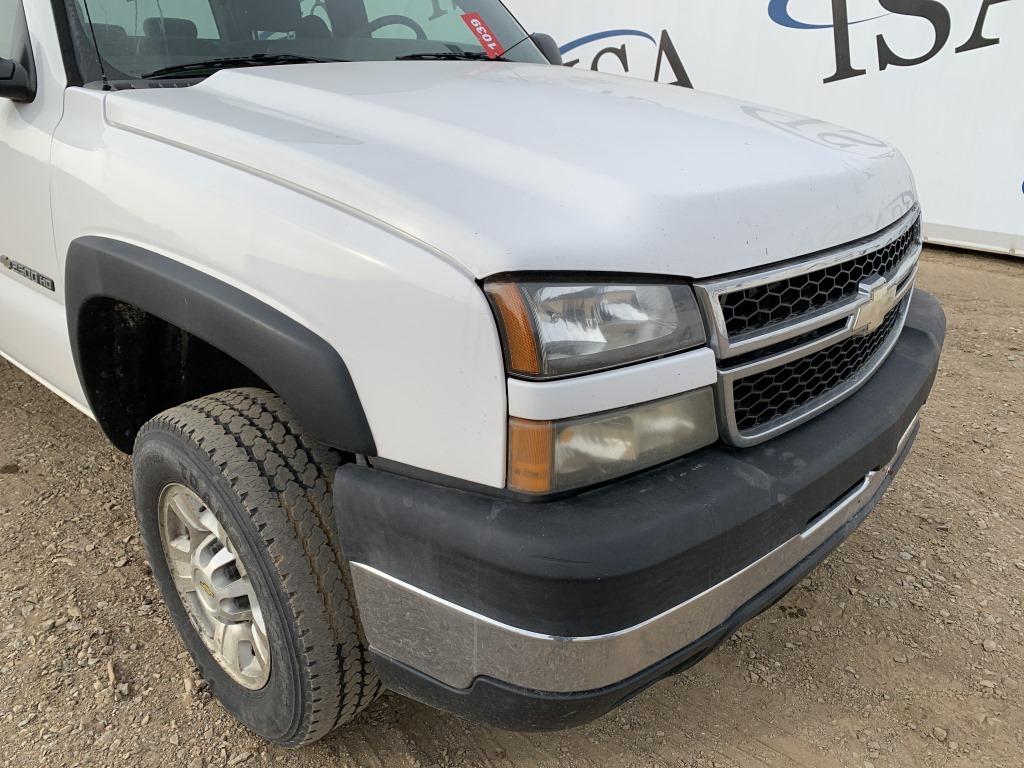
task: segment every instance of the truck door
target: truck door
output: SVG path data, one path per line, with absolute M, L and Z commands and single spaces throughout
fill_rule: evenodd
M 26 45 L 30 47 L 36 82 L 35 97 L 28 103 L 0 97 L 0 353 L 70 399 L 80 404 L 83 398 L 70 353 L 64 307 L 64 288 L 56 257 L 50 210 L 50 152 L 52 137 L 61 118 L 67 81 L 51 3 L 33 0 L 0 0 L 0 59 L 22 60 Z

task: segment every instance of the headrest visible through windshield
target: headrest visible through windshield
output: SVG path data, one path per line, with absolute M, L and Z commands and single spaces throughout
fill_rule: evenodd
M 162 37 L 178 39 L 198 39 L 198 30 L 196 25 L 192 20 L 176 18 L 146 18 L 143 23 L 143 32 L 146 37 Z
M 240 23 L 247 29 L 255 32 L 278 33 L 295 31 L 299 26 L 302 16 L 299 0 L 250 0 L 244 3 L 232 3 L 231 8 L 236 13 Z

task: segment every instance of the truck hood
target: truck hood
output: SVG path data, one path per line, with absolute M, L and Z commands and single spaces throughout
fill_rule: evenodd
M 510 270 L 573 270 L 651 273 L 697 278 L 741 270 L 818 251 L 875 233 L 910 209 L 916 200 L 912 176 L 899 153 L 884 143 L 855 132 L 772 109 L 684 89 L 562 67 L 490 62 L 374 62 L 271 67 L 223 71 L 192 87 L 113 92 L 105 99 L 108 124 L 225 162 L 373 220 L 431 247 L 479 278 Z

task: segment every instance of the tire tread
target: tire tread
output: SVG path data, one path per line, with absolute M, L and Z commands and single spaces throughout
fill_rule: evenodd
M 201 398 L 159 414 L 140 431 L 139 440 L 151 429 L 171 429 L 203 451 L 234 488 L 260 536 L 277 571 L 291 607 L 307 673 L 306 707 L 293 735 L 284 741 L 288 746 L 301 746 L 317 741 L 354 718 L 378 697 L 382 688 L 362 640 L 352 594 L 351 581 L 333 522 L 333 475 L 344 456 L 307 436 L 277 395 L 258 389 L 235 389 Z

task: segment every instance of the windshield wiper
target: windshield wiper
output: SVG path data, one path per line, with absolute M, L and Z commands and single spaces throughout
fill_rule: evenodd
M 166 67 L 140 76 L 144 79 L 150 79 L 167 77 L 188 76 L 198 72 L 211 70 L 216 71 L 224 69 L 249 67 L 294 64 L 335 62 L 344 61 L 340 59 L 329 59 L 309 57 L 300 55 L 283 53 L 278 54 L 259 53 L 246 56 L 215 58 Z
M 399 56 L 394 59 L 399 61 L 434 60 L 460 60 L 483 61 L 510 61 L 502 56 L 492 58 L 487 53 L 476 51 L 464 51 L 458 52 L 450 51 L 448 52 L 422 53 Z

